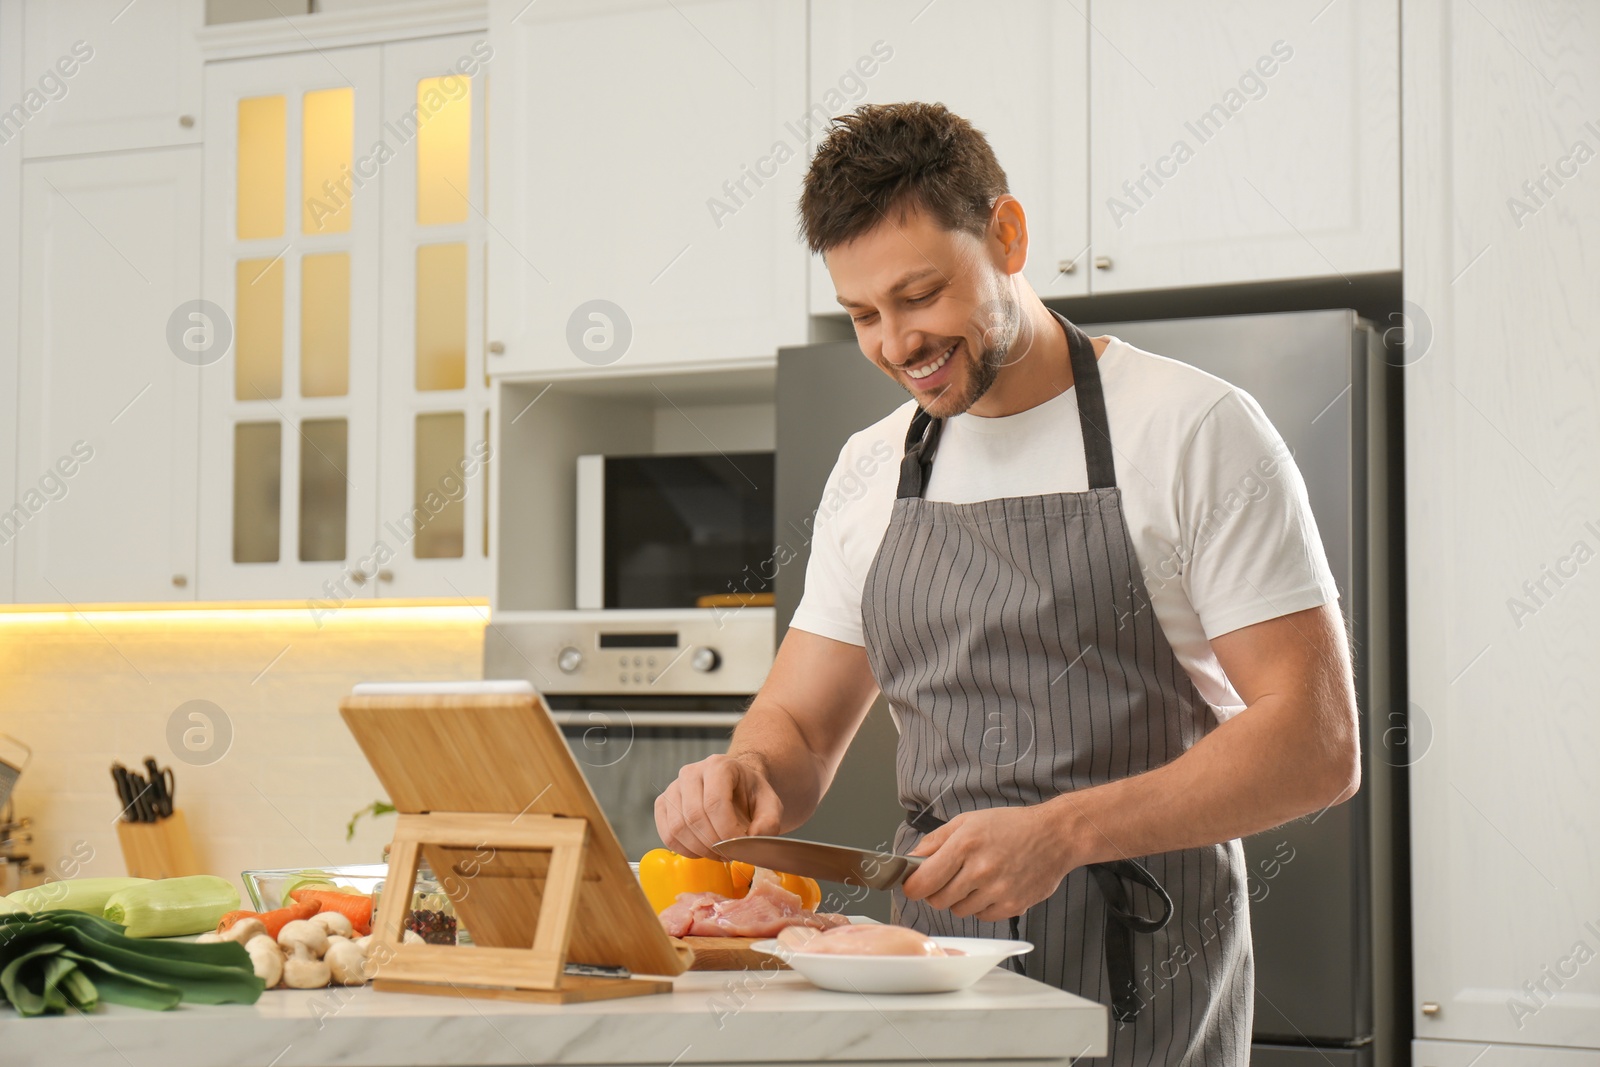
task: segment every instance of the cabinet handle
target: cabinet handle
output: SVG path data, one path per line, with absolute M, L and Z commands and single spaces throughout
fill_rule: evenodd
M 1424 1001 L 1421 1006 L 1421 1012 L 1424 1016 L 1433 1017 L 1439 1015 L 1441 1010 L 1439 1003 L 1428 1001 Z
M 177 588 L 185 588 L 188 583 L 186 575 L 180 574 L 174 574 L 171 579 L 171 584 Z
M 1058 274 L 1068 275 L 1076 273 L 1076 260 L 1062 260 L 1058 262 Z
M 1113 261 L 1111 257 L 1105 256 L 1095 257 L 1094 265 L 1097 270 L 1108 271 L 1112 269 L 1113 265 Z
M 487 345 L 488 354 L 499 356 L 505 354 L 505 344 L 500 341 L 490 341 Z
M 385 569 L 379 569 L 377 576 L 380 582 L 389 583 L 394 580 L 394 574 L 391 570 Z
M 195 124 L 195 120 L 194 116 L 185 114 L 180 116 L 178 120 L 179 125 L 185 129 L 192 128 Z
M 350 572 L 350 579 L 354 585 L 361 586 L 365 584 L 368 576 L 363 572 L 359 570 Z

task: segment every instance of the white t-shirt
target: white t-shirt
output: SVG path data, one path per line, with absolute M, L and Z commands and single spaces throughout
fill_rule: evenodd
M 1151 604 L 1173 650 L 1203 696 L 1225 718 L 1244 706 L 1211 650 L 1210 639 L 1241 627 L 1334 601 L 1338 596 L 1301 477 L 1280 436 L 1252 397 L 1213 375 L 1112 338 L 1098 362 L 1125 516 Z M 843 642 L 863 645 L 862 589 L 890 517 L 906 433 L 916 403 L 909 400 L 889 416 L 853 435 L 841 451 L 814 520 L 804 594 L 790 625 Z M 926 499 L 953 503 L 1087 490 L 1087 475 L 1074 388 L 1014 416 L 988 418 L 967 413 L 947 419 L 932 467 Z

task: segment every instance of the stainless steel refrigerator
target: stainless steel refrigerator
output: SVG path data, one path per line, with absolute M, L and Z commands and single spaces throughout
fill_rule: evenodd
M 1397 576 L 1400 508 L 1389 499 L 1400 479 L 1398 435 L 1391 442 L 1390 370 L 1377 332 L 1350 310 L 1081 325 L 1092 335 L 1113 334 L 1137 347 L 1193 364 L 1253 394 L 1282 435 L 1303 475 L 1350 629 L 1363 727 L 1363 786 L 1356 798 L 1344 805 L 1247 840 L 1256 977 L 1254 1065 L 1261 1067 L 1397 1065 L 1406 1061 L 1405 1012 L 1398 1010 L 1407 963 L 1403 889 L 1403 804 L 1399 796 L 1404 713 Z M 903 403 L 908 396 L 848 341 L 781 349 L 777 368 L 777 529 L 779 539 L 802 553 L 776 577 L 779 640 L 802 594 L 810 524 L 828 474 L 846 438 Z M 796 835 L 869 847 L 883 847 L 901 816 L 894 783 L 894 728 L 881 697 L 857 737 L 818 812 Z M 858 909 L 887 919 L 888 895 L 872 894 Z

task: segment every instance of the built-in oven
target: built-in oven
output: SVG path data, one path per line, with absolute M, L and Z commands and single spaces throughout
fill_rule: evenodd
M 485 635 L 485 678 L 526 678 L 543 694 L 609 823 L 632 861 L 662 844 L 656 830 L 655 801 L 684 765 L 727 750 L 732 731 L 771 667 L 774 651 L 774 610 L 769 607 L 736 606 L 710 609 L 508 612 L 496 614 Z

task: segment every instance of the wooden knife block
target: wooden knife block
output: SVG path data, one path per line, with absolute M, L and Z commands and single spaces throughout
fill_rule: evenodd
M 152 824 L 121 820 L 115 824 L 128 875 L 134 877 L 157 879 L 206 873 L 198 862 L 185 817 L 182 809 L 174 809 L 173 814 Z

